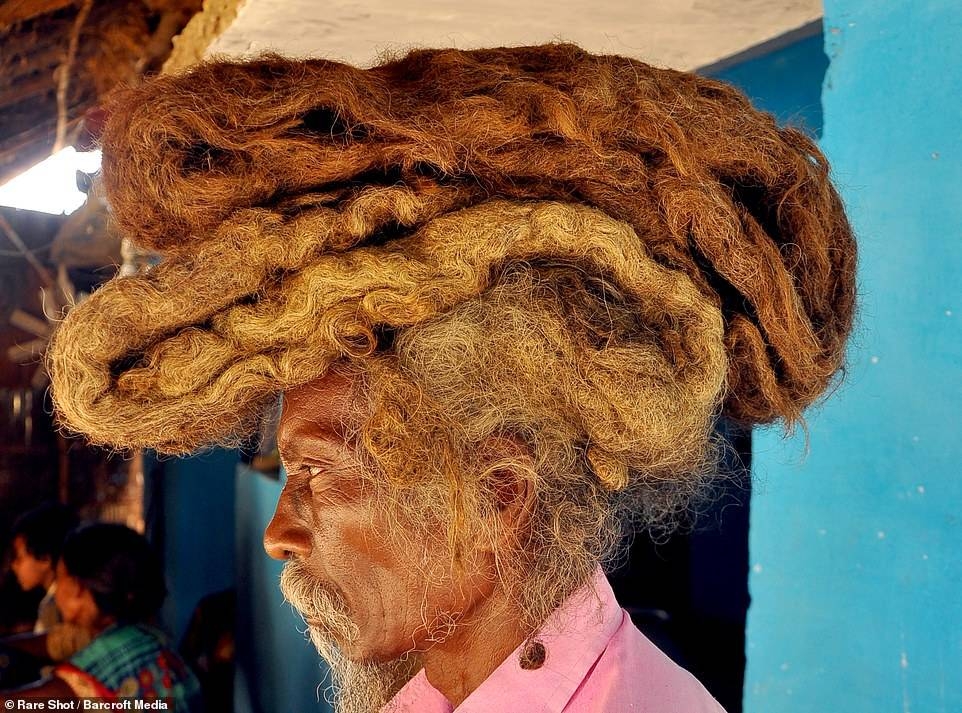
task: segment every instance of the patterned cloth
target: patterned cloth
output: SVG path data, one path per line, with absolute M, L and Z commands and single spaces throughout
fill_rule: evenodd
M 173 703 L 172 710 L 178 713 L 199 713 L 203 709 L 199 682 L 175 652 L 167 647 L 161 633 L 145 625 L 115 625 L 104 631 L 66 663 L 58 665 L 53 674 L 66 682 L 79 697 L 100 697 L 113 700 L 127 698 L 143 700 L 165 699 Z

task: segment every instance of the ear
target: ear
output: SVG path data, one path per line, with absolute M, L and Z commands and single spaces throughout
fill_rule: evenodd
M 493 522 L 496 542 L 490 543 L 495 547 L 516 545 L 524 540 L 535 503 L 535 477 L 534 460 L 528 446 L 514 436 L 491 436 L 485 442 L 482 456 L 485 468 L 481 478 L 489 501 L 486 509 Z

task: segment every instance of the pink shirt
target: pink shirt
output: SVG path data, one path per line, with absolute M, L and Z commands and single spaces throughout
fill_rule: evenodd
M 460 713 L 722 713 L 723 709 L 693 676 L 670 660 L 634 626 L 628 614 L 619 607 L 607 579 L 599 568 L 589 583 L 575 593 L 550 616 L 536 639 L 544 644 L 547 654 L 544 664 L 537 670 L 524 670 L 519 666 L 520 646 L 456 709 Z M 455 710 L 444 696 L 432 686 L 421 669 L 383 709 L 381 713 L 451 713 Z

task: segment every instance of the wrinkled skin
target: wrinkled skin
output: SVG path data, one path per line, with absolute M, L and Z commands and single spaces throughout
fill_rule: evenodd
M 420 654 L 429 680 L 454 703 L 464 699 L 524 637 L 497 581 L 493 553 L 484 541 L 461 551 L 463 567 L 454 565 L 443 524 L 437 525 L 437 537 L 412 548 L 413 527 L 379 507 L 373 487 L 361 476 L 364 466 L 354 443 L 346 435 L 346 426 L 353 414 L 356 379 L 334 372 L 285 393 L 277 443 L 289 475 L 264 538 L 266 551 L 273 557 L 295 563 L 290 579 L 299 584 L 284 590 L 308 622 L 312 635 L 331 638 L 343 655 L 354 662 L 389 662 L 412 650 Z M 321 590 L 324 601 L 316 606 L 307 597 L 289 593 L 304 588 Z M 346 618 L 351 624 L 322 622 L 318 617 Z

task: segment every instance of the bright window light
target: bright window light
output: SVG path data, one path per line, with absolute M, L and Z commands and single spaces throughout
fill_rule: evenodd
M 101 154 L 100 150 L 89 152 L 78 152 L 72 147 L 67 147 L 24 172 L 0 187 L 0 205 L 54 214 L 71 213 L 83 205 L 86 195 L 77 189 L 76 181 L 76 170 L 92 173 L 100 168 Z

